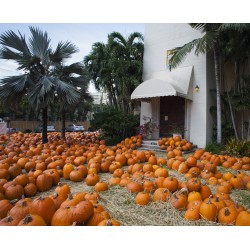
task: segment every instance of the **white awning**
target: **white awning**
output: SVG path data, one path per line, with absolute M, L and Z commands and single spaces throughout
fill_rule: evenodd
M 162 77 L 149 79 L 140 84 L 133 92 L 130 99 L 145 99 L 145 100 L 156 97 L 171 96 L 179 96 L 188 99 L 192 100 L 192 90 L 190 84 L 192 80 L 192 74 L 193 66 L 188 67 L 178 68 L 170 72 L 166 72 L 168 73 Z

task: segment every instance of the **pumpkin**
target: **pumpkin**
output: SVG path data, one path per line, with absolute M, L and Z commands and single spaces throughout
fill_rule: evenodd
M 54 214 L 51 223 L 52 226 L 69 226 L 75 223 L 79 225 L 83 224 L 83 222 L 87 221 L 92 216 L 94 212 L 94 208 L 92 203 L 89 201 L 82 201 L 77 204 L 73 206 L 61 206 Z
M 114 177 L 120 177 L 124 174 L 124 170 L 122 169 L 116 169 L 113 174 Z
M 70 187 L 69 185 L 65 183 L 59 182 L 55 190 L 55 192 L 59 194 L 60 195 L 67 197 L 68 195 L 69 193 L 70 195 L 71 190 L 70 192 Z
M 135 203 L 142 206 L 145 205 L 149 204 L 150 202 L 150 197 L 149 193 L 145 192 L 140 192 L 136 195 L 135 199 Z
M 195 221 L 200 219 L 199 209 L 197 208 L 192 207 L 189 209 L 187 209 L 184 215 L 184 218 L 187 220 Z
M 236 219 L 236 221 L 235 225 L 238 226 L 250 226 L 250 213 L 246 211 L 241 211 L 238 215 Z
M 94 213 L 89 219 L 86 224 L 88 226 L 97 226 L 101 221 L 105 220 L 110 219 L 110 216 L 107 211 L 103 211 L 99 212 L 94 212 Z
M 150 193 L 154 191 L 155 189 L 155 183 L 154 182 L 149 180 L 145 180 L 143 184 L 144 191 L 148 193 Z
M 40 215 L 34 214 L 29 214 L 16 225 L 18 226 L 45 226 L 47 225 L 45 221 Z
M 39 175 L 36 180 L 36 182 L 37 190 L 41 192 L 46 191 L 50 189 L 51 189 L 52 185 L 53 185 L 53 181 L 52 176 L 48 175 L 44 173 L 40 175 Z
M 18 185 L 14 183 L 14 184 L 11 185 L 7 187 L 4 194 L 5 194 L 5 198 L 10 200 L 17 199 L 21 199 L 24 193 L 24 190 L 22 186 L 20 185 Z
M 63 176 L 65 180 L 69 180 L 70 179 L 69 174 L 70 176 L 70 172 L 74 170 L 74 166 L 72 164 L 68 163 L 64 165 L 63 170 Z
M 193 191 L 189 193 L 188 196 L 188 202 L 197 201 L 195 200 L 200 200 L 201 202 L 202 198 L 200 193 L 196 191 Z
M 30 197 L 34 196 L 37 192 L 37 188 L 35 184 L 33 183 L 28 183 L 24 188 L 24 194 L 26 197 Z
M 102 192 L 108 190 L 108 184 L 105 182 L 102 181 L 95 184 L 95 191 L 98 192 Z
M 163 188 L 167 188 L 170 192 L 174 192 L 177 191 L 178 187 L 179 184 L 177 179 L 176 178 L 171 176 L 172 177 L 168 177 L 164 179 L 163 184 L 162 183 Z
M 188 191 L 185 189 L 186 188 L 182 189 L 176 193 L 174 193 L 170 199 L 170 204 L 176 209 L 182 209 L 186 208 L 187 204 L 187 195 L 185 193 Z
M 218 220 L 221 224 L 230 225 L 234 225 L 236 221 L 237 216 L 238 214 L 235 208 L 233 207 L 224 207 L 220 209 L 218 215 Z
M 159 188 L 163 187 L 163 183 L 165 179 L 165 177 L 157 177 L 159 178 L 155 178 L 155 181 L 154 179 L 156 187 Z
M 198 191 L 196 192 L 200 191 L 201 185 L 201 183 L 199 179 L 197 178 L 192 178 L 190 179 L 189 179 L 187 183 L 187 187 L 189 192 L 196 191 Z
M 211 198 L 210 198 L 205 202 L 204 200 L 202 203 L 199 210 L 201 218 L 205 219 L 203 220 L 212 221 L 216 221 L 217 212 L 217 208 L 215 204 L 212 203 Z
M 29 201 L 24 201 L 20 203 L 15 205 L 8 213 L 8 215 L 12 216 L 14 218 L 18 219 L 18 221 L 19 221 L 25 217 L 26 215 L 30 213 L 30 208 L 32 203 L 31 201 L 27 202 Z
M 133 181 L 129 181 L 131 182 L 128 182 L 126 186 L 127 190 L 131 192 L 131 193 L 135 193 L 143 191 L 143 185 Z
M 113 219 L 107 219 L 102 221 L 96 226 L 120 226 L 121 224 L 117 221 Z
M 167 201 L 170 197 L 170 193 L 168 189 L 166 188 L 158 188 L 158 190 L 157 188 L 153 194 L 152 199 L 154 202 Z
M 8 215 L 8 216 L 0 220 L 0 226 L 16 226 L 19 222 L 20 221 L 16 218 L 11 217 L 13 216 Z
M 30 209 L 30 213 L 35 215 L 39 215 L 43 218 L 47 225 L 49 225 L 51 224 L 51 220 L 56 210 L 56 207 L 53 201 L 50 197 L 44 197 L 40 196 L 33 201 L 31 206 Z
M 17 199 L 15 200 L 10 201 L 6 199 L 2 199 L 4 200 L 0 200 L 0 219 L 1 219 L 7 216 L 7 214 L 14 206 L 15 202 L 17 202 Z
M 68 198 L 62 195 L 60 195 L 56 192 L 54 193 L 53 194 L 49 196 L 53 201 L 55 205 L 56 209 L 57 210 L 61 205 L 61 204 Z
M 13 166 L 10 166 L 8 170 L 10 174 L 10 178 L 13 179 L 17 177 L 18 175 L 22 174 L 22 169 L 21 167 L 16 165 L 11 165 Z
M 168 171 L 166 169 L 162 168 L 159 168 L 155 170 L 154 175 L 156 178 L 159 177 L 168 177 L 169 175 L 168 176 Z
M 187 163 L 188 167 L 192 168 L 190 167 L 196 167 L 197 161 L 197 159 L 195 157 L 191 156 L 189 156 L 186 161 L 186 165 Z
M 69 175 L 69 179 L 74 182 L 79 182 L 83 181 L 84 177 L 84 173 L 80 170 L 76 168 L 75 169 L 71 171 Z
M 187 209 L 189 209 L 193 207 L 194 208 L 195 208 L 199 209 L 202 202 L 201 200 L 194 200 L 190 202 L 188 202 L 187 207 Z
M 100 179 L 98 175 L 94 173 L 90 174 L 88 174 L 85 180 L 85 183 L 89 186 L 94 186 L 98 181 L 99 183 L 99 179 Z
M 114 186 L 119 185 L 119 184 L 121 180 L 121 178 L 119 177 L 111 177 L 109 180 L 109 184 L 110 186 Z

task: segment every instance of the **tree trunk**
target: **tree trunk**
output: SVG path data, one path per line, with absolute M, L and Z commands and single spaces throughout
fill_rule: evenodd
M 221 100 L 220 91 L 219 70 L 219 51 L 217 46 L 216 45 L 214 49 L 214 53 L 215 71 L 216 88 L 216 92 L 217 108 L 217 143 L 220 144 L 222 143 L 222 123 L 221 106 Z
M 43 124 L 42 128 L 43 126 L 42 133 L 42 143 L 44 144 L 48 142 L 47 133 L 47 107 L 45 107 L 44 109 L 43 107 L 42 114 L 42 118 Z
M 244 111 L 241 111 L 241 137 L 243 141 L 244 139 Z
M 230 111 L 230 113 L 232 121 L 234 131 L 236 139 L 239 140 L 239 138 L 235 122 L 234 113 L 233 114 L 232 106 L 228 92 L 227 90 L 227 95 Z
M 62 139 L 66 140 L 64 139 L 66 139 L 65 132 L 65 110 L 62 110 L 61 113 L 61 135 Z
M 249 116 L 248 127 L 247 140 L 250 139 L 250 118 Z

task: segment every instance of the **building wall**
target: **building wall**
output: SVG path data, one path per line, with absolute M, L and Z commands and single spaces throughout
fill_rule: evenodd
M 145 44 L 143 66 L 143 81 L 153 78 L 163 79 L 164 75 L 168 73 L 169 69 L 166 65 L 166 52 L 176 47 L 181 46 L 193 40 L 193 39 L 201 37 L 201 33 L 193 29 L 187 24 L 163 23 L 165 24 L 145 24 Z M 194 66 L 193 85 L 191 88 L 193 91 L 193 100 L 187 104 L 187 108 L 190 108 L 190 130 L 186 133 L 192 142 L 200 147 L 205 147 L 207 140 L 207 136 L 211 134 L 206 132 L 207 128 L 211 129 L 209 123 L 207 112 L 208 109 L 207 104 L 207 90 L 206 83 L 207 85 L 206 68 L 206 55 L 202 55 L 196 56 L 192 51 L 178 67 Z M 141 108 L 142 112 L 141 115 L 143 115 L 149 105 L 142 102 Z M 197 84 L 200 88 L 200 92 L 195 92 L 194 89 Z

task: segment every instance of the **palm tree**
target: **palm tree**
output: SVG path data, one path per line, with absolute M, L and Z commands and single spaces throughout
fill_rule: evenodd
M 85 66 L 88 71 L 92 81 L 93 81 L 95 87 L 99 92 L 102 88 L 105 91 L 107 91 L 110 104 L 115 108 L 118 109 L 117 95 L 117 91 L 115 88 L 115 86 L 113 74 L 113 69 L 111 53 L 110 48 L 108 45 L 103 43 L 97 42 L 92 45 L 92 50 L 88 55 L 84 57 L 84 62 Z
M 29 103 L 36 111 L 42 109 L 43 124 L 42 139 L 43 144 L 47 142 L 47 112 L 49 105 L 55 100 L 55 92 L 61 99 L 65 99 L 65 105 L 70 105 L 74 103 L 79 99 L 80 95 L 79 91 L 73 86 L 61 80 L 53 75 L 53 68 L 57 65 L 62 63 L 64 59 L 70 58 L 72 54 L 77 52 L 78 50 L 75 45 L 68 41 L 64 42 L 59 42 L 55 50 L 52 49 L 47 32 L 43 32 L 37 28 L 30 27 L 31 36 L 27 43 L 25 36 L 18 32 L 18 34 L 12 31 L 7 31 L 0 36 L 0 43 L 2 47 L 0 50 L 0 59 L 12 60 L 18 63 L 18 70 L 21 70 L 22 75 L 7 77 L 1 80 L 0 93 L 1 102 L 10 108 L 14 107 L 11 103 L 18 104 L 23 96 L 26 95 Z
M 65 122 L 66 118 L 65 116 L 67 111 L 71 111 L 72 112 L 77 109 L 81 109 L 80 105 L 81 106 L 84 106 L 85 102 L 89 102 L 93 101 L 93 100 L 92 96 L 88 93 L 89 79 L 90 80 L 87 72 L 82 63 L 78 62 L 79 63 L 74 63 L 67 66 L 62 64 L 57 66 L 54 70 L 54 75 L 55 75 L 61 80 L 77 88 L 80 94 L 80 97 L 77 102 L 74 103 L 74 105 L 68 106 L 64 99 L 59 96 L 57 96 L 58 101 L 61 112 L 61 119 L 62 123 L 61 130 L 61 136 L 64 140 L 65 138 Z
M 123 111 L 128 113 L 133 110 L 130 97 L 135 88 L 142 82 L 142 76 L 143 54 L 144 51 L 143 36 L 141 33 L 137 32 L 132 33 L 126 38 L 118 32 L 114 32 L 108 35 L 108 44 L 111 49 L 112 53 L 113 63 L 115 70 L 114 74 L 115 82 L 119 91 L 120 95 L 119 97 Z
M 188 43 L 180 47 L 175 48 L 173 51 L 172 57 L 170 60 L 171 69 L 177 67 L 192 50 L 195 49 L 195 54 L 197 55 L 207 53 L 212 50 L 214 56 L 215 76 L 216 89 L 217 111 L 217 142 L 218 144 L 222 143 L 222 124 L 221 101 L 221 93 L 220 86 L 221 88 L 220 77 L 220 59 L 222 47 L 221 40 L 222 35 L 230 30 L 237 32 L 242 32 L 249 26 L 246 24 L 234 24 L 230 23 L 226 24 L 206 23 L 194 23 L 190 25 L 191 27 L 202 32 L 203 36 Z
M 142 72 L 143 50 L 143 36 L 137 32 L 132 33 L 126 40 L 119 32 L 114 32 L 108 35 L 108 44 L 98 43 L 93 44 L 91 53 L 84 58 L 84 62 L 90 74 L 95 86 L 98 90 L 103 89 L 107 90 L 110 103 L 115 109 L 122 110 L 129 112 L 132 108 L 130 96 L 133 91 L 142 81 Z

